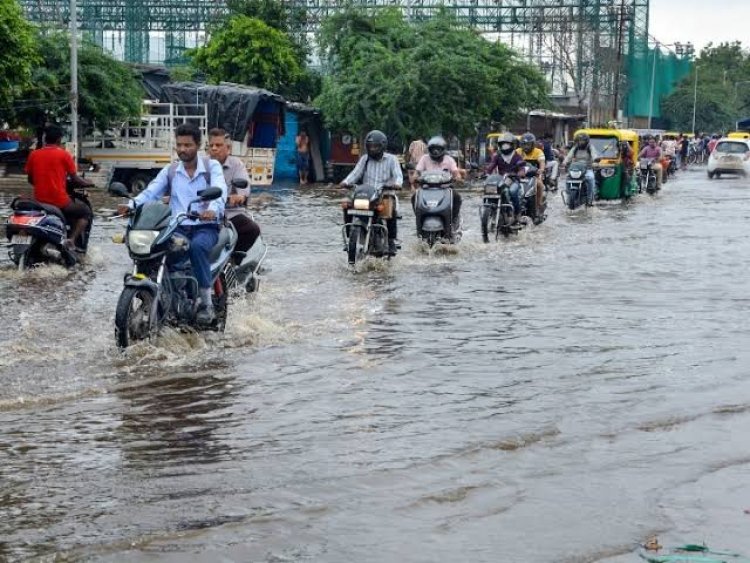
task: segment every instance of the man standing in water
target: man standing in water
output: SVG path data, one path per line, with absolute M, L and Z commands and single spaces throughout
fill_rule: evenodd
M 310 141 L 306 131 L 304 129 L 299 131 L 299 132 L 295 139 L 297 155 L 296 162 L 300 184 L 305 186 L 308 182 L 308 178 L 310 163 L 310 156 L 309 149 Z
M 157 201 L 165 196 L 170 195 L 169 203 L 173 216 L 187 211 L 191 202 L 198 198 L 198 193 L 209 187 L 222 188 L 223 197 L 198 205 L 200 220 L 185 219 L 176 231 L 190 240 L 189 253 L 193 272 L 198 283 L 201 303 L 196 318 L 200 324 L 210 324 L 215 318 L 211 293 L 211 275 L 209 254 L 218 240 L 219 230 L 219 222 L 223 215 L 228 192 L 220 163 L 205 157 L 198 158 L 198 153 L 201 143 L 201 130 L 192 123 L 184 123 L 176 129 L 176 149 L 179 161 L 164 167 L 146 189 L 128 203 L 118 206 L 118 214 L 123 214 L 147 202 Z

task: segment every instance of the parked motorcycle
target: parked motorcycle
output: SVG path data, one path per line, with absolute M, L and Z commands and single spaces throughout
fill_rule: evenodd
M 194 205 L 223 197 L 221 188 L 207 188 L 190 204 L 188 212 L 172 217 L 170 207 L 162 202 L 153 202 L 140 206 L 129 214 L 129 221 L 124 241 L 134 264 L 133 272 L 125 276 L 123 289 L 118 300 L 115 316 L 115 337 L 118 347 L 123 349 L 136 342 L 156 336 L 164 324 L 192 329 L 224 331 L 228 307 L 228 290 L 237 283 L 231 258 L 237 241 L 237 234 L 231 223 L 221 228 L 218 240 L 210 254 L 215 320 L 211 325 L 201 325 L 196 322 L 199 294 L 198 283 L 192 271 L 188 252 L 190 240 L 175 231 L 185 219 L 198 219 L 199 213 L 191 211 Z M 108 190 L 113 195 L 129 198 L 127 189 L 123 184 L 113 183 Z
M 460 217 L 454 224 L 453 217 L 453 180 L 451 174 L 445 171 L 424 172 L 417 181 L 419 185 L 414 197 L 414 207 L 418 237 L 426 242 L 431 249 L 438 242 L 445 244 L 455 244 L 460 241 L 462 234 Z
M 561 194 L 563 202 L 569 210 L 574 210 L 588 202 L 588 185 L 585 178 L 588 166 L 585 162 L 573 162 L 569 167 L 564 191 Z
M 80 253 L 64 244 L 71 234 L 71 227 L 67 225 L 60 209 L 54 206 L 40 203 L 34 200 L 18 197 L 11 202 L 12 213 L 6 222 L 6 235 L 10 243 L 9 257 L 21 271 L 39 264 L 58 264 L 69 268 L 75 266 L 88 248 L 89 237 L 93 221 L 90 221 L 87 228 L 74 243 L 76 248 L 84 251 Z M 87 193 L 83 190 L 75 189 L 69 183 L 68 190 L 70 196 L 91 208 Z
M 639 191 L 645 191 L 651 195 L 657 191 L 657 184 L 656 171 L 653 169 L 654 159 L 641 159 L 639 163 Z
M 367 256 L 390 258 L 388 243 L 388 232 L 387 221 L 395 217 L 397 206 L 397 196 L 393 187 L 359 185 L 354 188 L 351 198 L 343 201 L 342 206 L 351 221 L 346 223 L 342 229 L 342 234 L 349 264 L 353 266 Z

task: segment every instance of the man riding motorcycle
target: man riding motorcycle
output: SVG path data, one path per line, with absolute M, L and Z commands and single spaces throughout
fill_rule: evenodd
M 72 156 L 60 145 L 63 135 L 63 131 L 58 125 L 51 125 L 46 128 L 43 148 L 35 150 L 30 154 L 25 167 L 28 181 L 33 187 L 33 197 L 37 202 L 59 208 L 63 215 L 66 223 L 71 227 L 71 237 L 65 242 L 71 249 L 75 249 L 75 241 L 79 240 L 80 235 L 84 233 L 92 217 L 90 208 L 82 202 L 71 199 L 67 190 L 67 181 L 69 176 L 73 184 L 82 187 L 92 187 L 94 183 L 78 176 L 76 166 Z M 76 249 L 82 252 L 85 249 Z
M 656 175 L 656 181 L 657 189 L 661 188 L 663 176 L 663 169 L 660 163 L 662 152 L 661 148 L 658 146 L 654 137 L 650 137 L 648 140 L 648 144 L 642 149 L 639 155 L 639 159 L 647 159 L 652 161 L 652 168 Z
M 538 169 L 538 173 L 536 177 L 536 197 L 535 202 L 537 211 L 542 209 L 545 190 L 543 178 L 546 168 L 546 159 L 543 150 L 536 146 L 536 138 L 532 133 L 528 132 L 521 137 L 521 145 L 517 152 L 525 161 L 528 164 L 532 165 Z
M 341 187 L 352 187 L 358 184 L 379 187 L 385 185 L 399 190 L 403 183 L 403 176 L 400 165 L 396 156 L 386 153 L 387 139 L 386 135 L 378 130 L 372 130 L 365 137 L 366 154 L 361 157 L 352 171 L 341 183 Z M 397 236 L 397 212 L 393 218 L 387 220 L 389 255 L 395 256 L 397 248 L 396 242 Z M 351 217 L 344 211 L 344 219 L 346 223 L 351 222 Z
M 515 139 L 511 133 L 505 133 L 498 140 L 498 150 L 489 162 L 485 168 L 485 173 L 489 175 L 495 173 L 502 175 L 509 174 L 516 175 L 520 178 L 525 178 L 526 175 L 527 165 L 523 158 L 514 149 Z M 510 191 L 511 199 L 514 209 L 515 220 L 518 221 L 521 207 L 520 196 L 520 183 L 514 183 Z
M 177 127 L 175 134 L 176 140 L 176 150 L 180 161 L 174 169 L 172 164 L 165 166 L 147 188 L 127 204 L 118 206 L 118 214 L 125 214 L 136 207 L 151 201 L 158 201 L 169 194 L 169 203 L 173 216 L 187 212 L 191 202 L 196 199 L 199 192 L 210 187 L 222 188 L 223 193 L 222 197 L 202 205 L 199 212 L 200 220 L 186 219 L 176 231 L 190 240 L 189 253 L 192 269 L 199 287 L 201 304 L 195 319 L 201 324 L 210 324 L 215 318 L 211 294 L 210 252 L 219 240 L 219 222 L 222 218 L 227 197 L 227 189 L 221 164 L 217 161 L 197 156 L 201 142 L 201 130 L 195 125 L 188 122 Z
M 447 148 L 447 143 L 442 136 L 434 136 L 428 142 L 427 147 L 428 153 L 422 156 L 416 167 L 417 174 L 421 174 L 422 172 L 445 171 L 449 172 L 454 180 L 461 179 L 461 173 L 455 160 L 451 156 L 446 154 Z M 455 226 L 458 223 L 462 199 L 460 194 L 454 189 L 452 190 L 453 198 L 453 215 L 452 219 Z M 412 206 L 414 203 L 414 195 L 412 195 Z
M 593 205 L 596 193 L 596 181 L 593 166 L 594 162 L 599 159 L 599 155 L 591 144 L 589 135 L 585 133 L 581 133 L 575 137 L 575 144 L 570 150 L 564 161 L 563 165 L 566 169 L 573 161 L 586 163 L 587 169 L 584 178 L 587 185 L 587 205 Z
M 545 175 L 556 187 L 556 183 L 559 173 L 559 162 L 556 156 L 556 152 L 553 146 L 553 138 L 551 134 L 547 133 L 544 137 L 542 143 L 542 148 L 545 157 L 546 167 Z

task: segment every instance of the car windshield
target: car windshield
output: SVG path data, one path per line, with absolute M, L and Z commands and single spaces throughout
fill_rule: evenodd
M 718 144 L 715 150 L 720 153 L 739 154 L 743 154 L 749 150 L 748 145 L 744 143 L 740 142 L 731 142 L 726 141 L 718 143 Z
M 615 137 L 592 137 L 590 140 L 592 146 L 599 156 L 605 158 L 614 158 L 618 156 L 619 140 Z

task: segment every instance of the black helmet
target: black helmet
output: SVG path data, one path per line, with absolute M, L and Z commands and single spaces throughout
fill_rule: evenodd
M 521 137 L 521 146 L 525 153 L 529 153 L 535 148 L 536 140 L 535 136 L 532 133 L 528 132 Z
M 510 133 L 506 133 L 498 138 L 498 148 L 499 152 L 505 155 L 511 154 L 514 150 L 515 141 L 515 137 Z
M 576 134 L 575 141 L 576 143 L 579 147 L 584 146 L 584 147 L 589 145 L 590 140 L 590 136 L 586 133 L 581 133 L 577 135 Z
M 365 136 L 365 145 L 368 156 L 376 160 L 380 160 L 382 157 L 385 151 L 387 143 L 387 137 L 382 131 L 376 130 L 372 130 Z
M 428 145 L 428 151 L 432 160 L 439 161 L 443 158 L 446 153 L 447 148 L 447 144 L 445 140 L 442 136 L 434 136 L 429 140 Z

